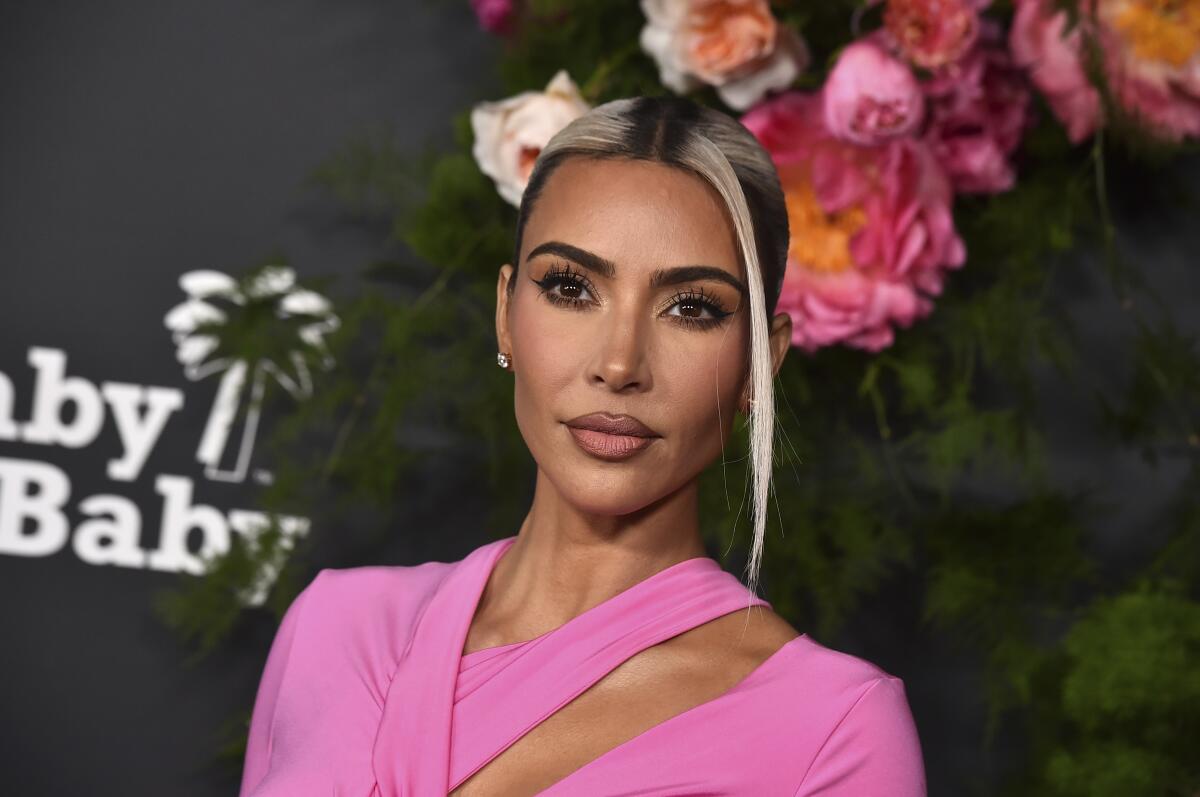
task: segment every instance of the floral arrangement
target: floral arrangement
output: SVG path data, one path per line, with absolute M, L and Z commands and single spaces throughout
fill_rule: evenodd
M 728 110 L 736 113 L 775 158 L 784 185 L 793 237 L 779 308 L 794 319 L 793 345 L 810 352 L 835 343 L 876 352 L 894 343 L 895 332 L 930 314 L 950 271 L 963 267 L 968 254 L 954 223 L 954 197 L 965 194 L 994 194 L 1011 190 L 1018 180 L 1015 158 L 1032 121 L 1031 90 L 1039 89 L 1074 143 L 1102 126 L 1102 89 L 1152 134 L 1174 140 L 1200 136 L 1200 3 L 1153 0 L 1097 0 L 1063 8 L 1049 0 L 1018 0 L 1009 29 L 987 13 L 990 0 L 873 0 L 856 13 L 853 37 L 841 47 L 820 85 L 811 91 L 793 88 L 812 60 L 802 32 L 778 21 L 766 0 L 642 0 L 641 48 L 655 61 L 662 86 L 681 95 L 709 85 Z M 472 113 L 476 160 L 506 201 L 516 205 L 541 145 L 589 106 L 565 71 L 559 71 L 543 92 L 529 91 L 501 102 L 480 104 Z M 521 21 L 518 0 L 472 0 L 482 26 L 506 35 Z M 1091 77 L 1085 65 L 1088 46 L 1099 48 L 1103 75 Z M 877 26 L 868 29 L 865 20 L 876 9 Z

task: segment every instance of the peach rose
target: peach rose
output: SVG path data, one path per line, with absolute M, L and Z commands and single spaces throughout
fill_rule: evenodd
M 493 179 L 501 196 L 510 203 L 518 207 L 538 155 L 551 138 L 573 120 L 587 112 L 590 108 L 565 70 L 559 70 L 543 91 L 527 91 L 501 101 L 480 103 L 473 108 L 470 119 L 474 135 L 473 155 L 482 172 Z
M 640 0 L 647 22 L 640 35 L 641 46 L 657 63 L 662 83 L 677 93 L 684 93 L 705 84 L 714 86 L 722 101 L 735 110 L 745 110 L 758 101 L 768 92 L 788 87 L 809 62 L 808 48 L 798 34 L 777 22 L 771 13 L 767 0 Z
M 977 37 L 980 19 L 979 12 L 991 0 L 887 0 L 884 15 L 885 30 L 892 38 L 896 47 L 913 63 L 928 70 L 954 62 L 971 47 Z

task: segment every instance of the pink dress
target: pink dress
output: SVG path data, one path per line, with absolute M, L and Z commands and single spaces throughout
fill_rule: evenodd
M 699 556 L 668 567 L 536 639 L 462 654 L 467 631 L 495 562 L 516 536 L 483 545 L 458 562 L 321 571 L 289 608 L 272 645 L 254 703 L 240 797 L 443 797 L 528 731 L 638 651 L 749 604 L 767 605 L 712 559 Z M 587 763 L 540 793 L 539 797 L 693 796 L 813 797 L 924 797 L 925 785 L 921 749 L 902 681 L 865 660 L 824 647 L 804 634 L 786 644 L 726 693 L 655 725 Z

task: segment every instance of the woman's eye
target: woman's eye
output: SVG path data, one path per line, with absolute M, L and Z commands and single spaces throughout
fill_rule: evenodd
M 707 298 L 703 295 L 687 294 L 677 297 L 668 309 L 665 314 L 676 319 L 678 323 L 685 326 L 699 329 L 717 327 L 732 313 L 724 310 L 717 301 Z
M 689 298 L 678 301 L 668 311 L 668 315 L 676 315 L 687 318 L 703 319 L 715 317 L 709 304 L 703 301 Z M 678 309 L 679 313 L 673 313 L 670 311 Z
M 569 277 L 559 277 L 554 280 L 553 290 L 557 290 L 556 296 L 562 298 L 572 301 L 582 301 L 591 297 L 585 285 L 574 279 Z
M 705 329 L 717 327 L 732 313 L 724 309 L 720 301 L 702 290 L 677 293 L 670 301 L 668 308 L 662 314 L 673 319 L 674 323 L 693 329 Z M 556 268 L 548 272 L 540 279 L 529 278 L 538 286 L 541 295 L 552 304 L 575 309 L 583 309 L 598 304 L 590 284 L 584 276 L 568 268 Z
M 539 286 L 540 291 L 551 303 L 560 305 L 575 306 L 592 303 L 594 299 L 589 287 L 583 279 L 568 271 L 550 271 L 542 279 L 533 281 Z

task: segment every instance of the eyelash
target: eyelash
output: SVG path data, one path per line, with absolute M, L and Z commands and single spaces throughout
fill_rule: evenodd
M 705 330 L 714 328 L 723 323 L 725 318 L 733 313 L 725 310 L 717 298 L 701 288 L 681 291 L 671 298 L 668 308 L 685 301 L 699 305 L 710 312 L 711 318 L 696 318 L 688 316 L 671 316 L 677 323 L 686 328 Z M 588 302 L 579 298 L 559 296 L 549 292 L 552 288 L 560 286 L 564 283 L 574 283 L 590 292 L 594 292 L 591 282 L 585 275 L 567 263 L 560 263 L 551 268 L 540 280 L 530 280 L 539 286 L 541 295 L 556 306 L 578 307 Z

